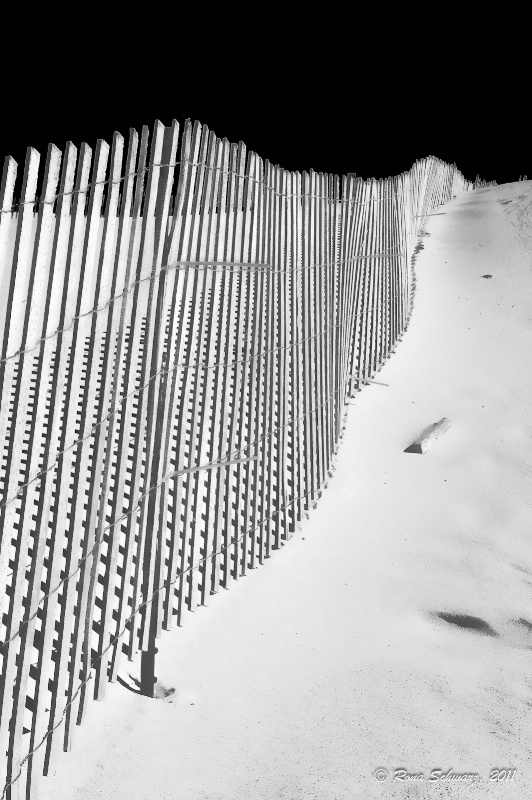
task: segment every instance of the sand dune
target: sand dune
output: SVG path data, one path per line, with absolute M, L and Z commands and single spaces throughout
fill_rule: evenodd
M 79 731 L 72 753 L 63 755 L 53 776 L 41 779 L 41 800 L 153 800 L 353 800 L 372 798 L 527 797 L 532 785 L 532 569 L 530 483 L 531 474 L 532 320 L 532 181 L 475 190 L 438 209 L 424 221 L 423 247 L 415 261 L 417 284 L 412 320 L 401 344 L 378 378 L 390 386 L 369 385 L 352 402 L 333 479 L 311 518 L 280 553 L 184 620 L 184 628 L 161 638 L 156 668 L 161 686 L 176 691 L 165 699 L 149 700 L 113 683 L 104 703 L 91 703 L 87 722 Z M 424 428 L 446 416 L 452 427 L 422 455 L 402 452 Z M 124 665 L 124 684 L 138 678 L 138 664 Z

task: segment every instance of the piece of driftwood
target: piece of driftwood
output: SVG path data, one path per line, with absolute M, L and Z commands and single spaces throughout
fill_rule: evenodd
M 389 384 L 373 380 L 374 379 L 364 378 L 360 375 L 354 374 L 349 376 L 350 379 L 354 379 L 360 381 L 358 382 L 367 383 L 371 383 L 379 385 L 388 386 L 389 386 Z
M 420 436 L 408 447 L 403 451 L 410 453 L 425 453 L 428 448 L 436 438 L 441 435 L 449 429 L 451 424 L 448 418 L 442 418 L 441 420 L 433 424 L 424 430 Z

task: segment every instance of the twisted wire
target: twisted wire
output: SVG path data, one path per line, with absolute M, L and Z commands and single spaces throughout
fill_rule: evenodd
M 249 271 L 253 273 L 270 272 L 274 274 L 290 274 L 309 269 L 321 269 L 358 260 L 368 260 L 389 255 L 393 256 L 404 255 L 400 252 L 391 250 L 380 253 L 360 255 L 339 261 L 333 261 L 317 265 L 309 265 L 288 270 L 276 270 L 272 265 L 259 263 L 258 264 L 224 261 L 207 261 L 203 262 L 191 261 L 177 261 L 164 265 L 157 271 L 133 282 L 121 292 L 108 300 L 103 304 L 73 317 L 70 323 L 63 328 L 59 328 L 52 333 L 39 339 L 32 345 L 25 349 L 19 349 L 12 354 L 0 359 L 0 365 L 16 358 L 32 352 L 43 343 L 70 330 L 78 320 L 101 312 L 121 298 L 126 297 L 133 291 L 136 286 L 146 281 L 158 279 L 163 272 L 176 270 L 191 269 L 201 270 L 214 266 L 213 273 L 237 273 Z M 216 267 L 224 268 L 217 271 Z
M 190 364 L 174 364 L 168 367 L 163 367 L 151 376 L 143 386 L 134 389 L 122 398 L 115 409 L 93 425 L 89 433 L 72 443 L 56 454 L 55 458 L 46 468 L 41 470 L 24 484 L 20 485 L 15 494 L 0 503 L 0 510 L 18 499 L 26 488 L 43 477 L 46 473 L 52 470 L 63 455 L 93 436 L 97 429 L 104 424 L 119 411 L 121 406 L 131 397 L 145 390 L 155 378 L 161 375 L 167 375 L 179 369 L 204 369 L 208 370 L 222 368 L 230 369 L 240 364 L 244 364 L 277 352 L 286 351 L 303 344 L 307 341 L 318 338 L 335 329 L 343 326 L 353 319 L 363 316 L 382 307 L 403 293 L 403 289 L 381 303 L 370 308 L 348 316 L 338 323 L 298 341 L 264 351 L 256 353 L 245 359 L 241 359 L 231 362 L 222 362 L 210 365 L 202 363 Z
M 19 771 L 15 777 L 4 785 L 0 800 L 4 800 L 8 788 L 18 781 L 22 774 L 22 767 L 31 756 L 40 749 L 47 739 L 62 724 L 68 710 L 72 705 L 82 688 L 92 680 L 92 669 L 103 656 L 110 650 L 126 631 L 129 623 L 141 610 L 151 604 L 155 598 L 162 590 L 175 584 L 182 576 L 199 568 L 203 562 L 217 555 L 221 555 L 225 550 L 241 541 L 244 537 L 258 529 L 294 503 L 314 493 L 327 482 L 327 478 L 319 483 L 312 489 L 304 494 L 292 499 L 276 510 L 268 517 L 263 518 L 255 527 L 246 530 L 239 537 L 233 537 L 229 543 L 223 546 L 218 550 L 210 553 L 202 558 L 198 562 L 177 573 L 174 579 L 165 581 L 151 596 L 148 600 L 141 602 L 125 621 L 122 629 L 110 639 L 109 643 L 98 656 L 91 660 L 88 677 L 80 682 L 75 692 L 66 704 L 58 721 L 53 727 L 49 728 L 38 744 L 21 760 Z
M 233 463 L 243 463 L 249 461 L 257 460 L 256 458 L 232 459 L 250 448 L 271 437 L 283 429 L 298 422 L 328 404 L 336 394 L 338 394 L 354 376 L 349 376 L 342 380 L 338 389 L 328 395 L 324 402 L 306 412 L 301 416 L 293 418 L 252 442 L 227 454 L 223 460 L 213 462 L 200 466 L 172 472 L 163 477 L 159 483 L 151 487 L 141 495 L 134 507 L 102 529 L 100 538 L 96 539 L 92 548 L 79 560 L 76 568 L 73 572 L 66 576 L 51 590 L 38 601 L 36 610 L 27 618 L 23 620 L 16 632 L 0 646 L 0 651 L 20 635 L 23 628 L 37 616 L 40 606 L 63 586 L 67 582 L 79 572 L 82 564 L 92 556 L 94 552 L 101 543 L 106 532 L 125 519 L 138 511 L 144 499 L 168 480 L 195 471 L 223 466 Z
M 109 184 L 113 185 L 118 184 L 128 178 L 143 174 L 154 168 L 171 168 L 183 164 L 187 164 L 191 167 L 202 167 L 209 170 L 217 171 L 224 175 L 234 175 L 238 178 L 255 183 L 279 197 L 286 200 L 291 199 L 316 199 L 334 203 L 345 203 L 353 205 L 366 205 L 373 202 L 381 202 L 412 192 L 411 188 L 379 198 L 375 197 L 362 201 L 346 198 L 342 199 L 319 195 L 312 195 L 299 192 L 288 194 L 278 192 L 264 181 L 231 169 L 225 170 L 221 167 L 206 164 L 202 162 L 195 162 L 188 159 L 183 159 L 165 163 L 156 163 L 126 174 L 115 180 L 111 178 L 100 181 L 88 182 L 84 188 L 63 192 L 56 193 L 52 199 L 36 199 L 18 202 L 6 209 L 0 209 L 0 214 L 14 213 L 15 209 L 25 205 L 53 204 L 60 197 L 86 193 L 90 187 Z

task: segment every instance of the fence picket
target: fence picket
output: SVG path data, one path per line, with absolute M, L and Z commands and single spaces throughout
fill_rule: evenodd
M 275 546 L 279 539 L 279 515 L 275 513 L 278 503 L 279 476 L 275 457 L 278 452 L 274 446 L 274 434 L 269 433 L 277 429 L 276 400 L 276 373 L 277 355 L 274 351 L 276 339 L 276 321 L 275 317 L 277 284 L 273 269 L 268 273 L 265 328 L 264 343 L 265 350 L 264 395 L 265 399 L 264 420 L 265 432 L 260 443 L 266 463 L 264 468 L 262 486 L 263 498 L 262 519 L 266 521 L 262 531 L 264 545 L 262 552 L 264 558 L 271 558 L 272 538 Z M 271 165 L 266 159 L 263 165 L 263 227 L 264 233 L 263 262 L 273 266 L 273 238 L 275 234 L 273 215 L 275 198 L 271 190 Z
M 96 548 L 96 552 L 82 564 L 78 600 L 78 614 L 75 620 L 73 636 L 73 667 L 70 677 L 70 691 L 77 685 L 82 657 L 88 675 L 91 659 L 91 642 L 89 635 L 92 631 L 91 599 L 89 595 L 91 573 L 95 573 L 99 565 L 99 546 L 90 526 L 91 514 L 85 514 L 85 510 L 93 509 L 99 502 L 99 476 L 94 475 L 95 466 L 88 437 L 94 422 L 94 411 L 98 389 L 98 367 L 100 343 L 97 337 L 97 320 L 84 316 L 75 323 L 76 345 L 71 354 L 74 359 L 73 372 L 77 373 L 79 362 L 86 363 L 83 385 L 79 393 L 80 380 L 74 383 L 74 392 L 78 391 L 79 421 L 77 412 L 70 403 L 68 410 L 69 424 L 86 441 L 77 449 L 72 465 L 73 497 L 70 523 L 73 531 L 81 533 L 79 544 L 84 556 Z M 98 140 L 92 168 L 93 183 L 89 193 L 89 202 L 83 240 L 80 289 L 75 316 L 94 306 L 99 296 L 103 273 L 97 267 L 99 256 L 97 248 L 103 192 L 102 182 L 106 174 L 109 150 L 109 145 L 102 140 Z M 84 708 L 85 690 L 81 695 L 75 698 L 68 716 L 78 707 Z M 65 729 L 69 748 L 73 732 L 68 719 Z M 107 273 L 103 279 L 105 285 L 108 279 Z M 85 498 L 88 490 L 87 503 L 85 508 Z

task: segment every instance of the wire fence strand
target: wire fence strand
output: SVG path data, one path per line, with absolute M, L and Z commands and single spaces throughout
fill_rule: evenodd
M 69 445 L 58 453 L 52 463 L 40 471 L 26 482 L 20 485 L 15 494 L 0 503 L 0 509 L 16 501 L 29 486 L 38 481 L 54 468 L 63 455 L 82 444 L 93 436 L 98 429 L 113 417 L 127 400 L 143 391 L 160 375 L 168 375 L 177 370 L 202 369 L 209 370 L 222 368 L 227 369 L 264 357 L 277 352 L 288 351 L 318 337 L 323 336 L 335 329 L 342 327 L 355 318 L 363 316 L 385 305 L 392 299 L 403 294 L 403 290 L 387 300 L 376 306 L 363 310 L 356 314 L 350 315 L 338 323 L 298 341 L 254 354 L 248 358 L 225 363 L 209 364 L 202 363 L 180 364 L 174 364 L 168 367 L 164 367 L 152 374 L 146 383 L 141 387 L 136 388 L 122 398 L 117 407 L 103 418 L 93 425 L 89 433 Z
M 167 580 L 146 600 L 139 604 L 126 620 L 121 631 L 113 636 L 108 644 L 97 657 L 92 660 L 88 671 L 91 673 L 93 668 L 116 643 L 127 630 L 127 626 L 138 614 L 141 610 L 150 605 L 162 590 L 171 587 L 183 576 L 199 568 L 205 562 L 217 555 L 221 555 L 229 548 L 241 541 L 245 536 L 249 535 L 299 500 L 316 493 L 319 488 L 328 482 L 330 475 L 313 489 L 300 496 L 293 498 L 253 527 L 245 531 L 237 537 L 233 537 L 229 543 L 203 557 L 196 563 L 179 572 L 171 581 Z M 92 673 L 87 678 L 80 682 L 75 692 L 65 706 L 58 722 L 48 730 L 37 745 L 22 759 L 19 771 L 15 777 L 4 785 L 0 800 L 4 800 L 8 789 L 22 776 L 22 768 L 26 761 L 39 750 L 49 737 L 64 721 L 67 711 L 71 707 L 82 688 L 92 680 Z
M 377 202 L 384 202 L 406 193 L 410 193 L 413 189 L 408 189 L 379 198 L 374 197 L 362 202 L 351 198 L 340 199 L 329 196 L 315 195 L 300 193 L 286 194 L 278 192 L 264 181 L 234 170 L 225 170 L 218 166 L 209 165 L 204 162 L 192 162 L 188 158 L 165 163 L 157 163 L 126 174 L 117 179 L 110 178 L 100 181 L 88 182 L 84 188 L 55 194 L 52 198 L 47 200 L 43 198 L 15 203 L 9 209 L 0 209 L 0 214 L 14 213 L 17 208 L 28 204 L 32 206 L 54 204 L 58 198 L 78 194 L 85 194 L 89 188 L 106 185 L 116 185 L 131 177 L 137 176 L 146 173 L 155 168 L 172 168 L 184 163 L 194 168 L 200 167 L 204 169 L 215 171 L 225 175 L 233 175 L 240 179 L 252 182 L 261 186 L 266 190 L 285 200 L 295 199 L 314 199 L 326 201 L 332 203 L 344 203 L 354 205 L 365 205 Z
M 101 536 L 97 538 L 92 548 L 80 559 L 76 568 L 73 572 L 66 576 L 51 590 L 40 598 L 36 610 L 21 623 L 17 631 L 9 638 L 0 645 L 0 651 L 22 634 L 23 628 L 37 616 L 40 608 L 49 598 L 60 590 L 62 586 L 74 577 L 80 571 L 81 565 L 92 556 L 102 542 L 105 534 L 109 530 L 139 510 L 144 500 L 154 491 L 161 487 L 167 480 L 197 471 L 257 460 L 256 458 L 248 458 L 233 460 L 234 457 L 270 438 L 285 428 L 296 423 L 325 406 L 350 382 L 357 379 L 349 375 L 341 384 L 339 388 L 330 394 L 323 403 L 311 409 L 301 416 L 289 419 L 282 425 L 270 431 L 259 438 L 236 450 L 230 452 L 222 459 L 203 465 L 172 472 L 165 476 L 161 481 L 144 492 L 138 500 L 135 506 L 102 529 Z M 365 380 L 363 377 L 358 380 Z
M 52 333 L 39 339 L 32 345 L 25 349 L 20 349 L 10 355 L 0 359 L 0 365 L 19 357 L 24 356 L 34 351 L 43 343 L 67 332 L 72 329 L 75 323 L 81 319 L 100 313 L 117 301 L 128 296 L 136 286 L 146 282 L 155 280 L 168 271 L 190 269 L 195 269 L 199 270 L 213 268 L 213 272 L 228 273 L 228 272 L 243 273 L 248 271 L 254 273 L 268 272 L 276 275 L 290 274 L 309 269 L 323 269 L 359 260 L 369 260 L 386 256 L 398 256 L 404 254 L 400 252 L 391 251 L 381 253 L 360 255 L 339 261 L 332 261 L 324 264 L 310 265 L 289 270 L 275 269 L 272 265 L 260 263 L 255 264 L 249 263 L 214 261 L 206 262 L 184 261 L 178 261 L 164 265 L 157 271 L 133 282 L 124 290 L 101 305 L 75 316 L 67 326 L 58 329 Z M 217 271 L 216 267 L 224 268 Z

